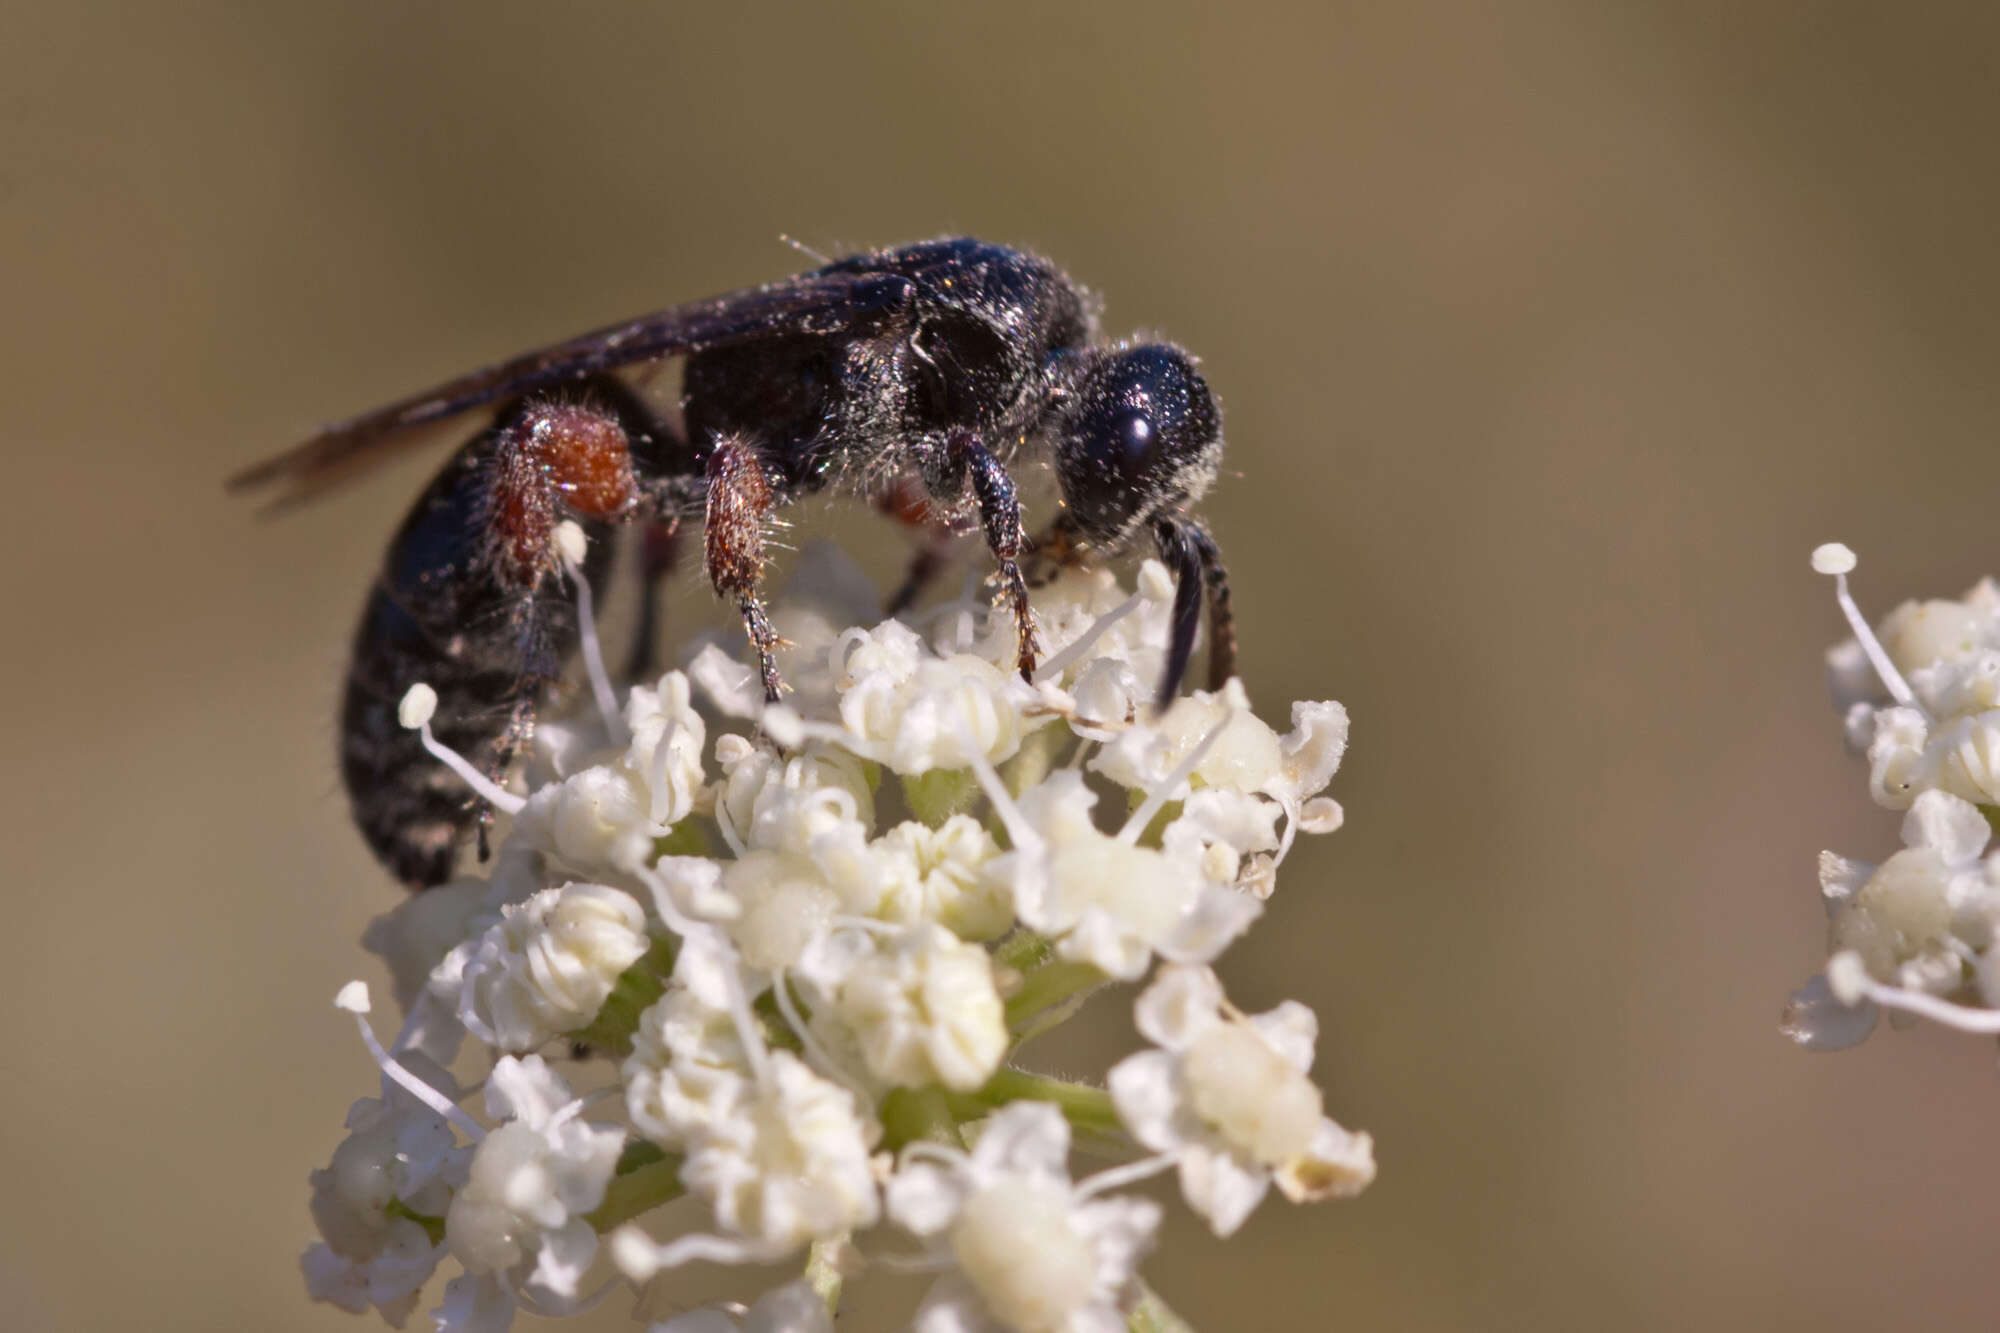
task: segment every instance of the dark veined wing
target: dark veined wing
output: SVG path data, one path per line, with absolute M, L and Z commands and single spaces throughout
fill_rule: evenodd
M 915 283 L 891 272 L 811 273 L 758 288 L 660 311 L 584 334 L 481 369 L 357 417 L 327 427 L 296 446 L 242 470 L 227 480 L 232 492 L 283 485 L 272 507 L 285 508 L 306 500 L 417 438 L 422 429 L 482 406 L 551 389 L 615 368 L 744 342 L 772 334 L 829 335 L 891 320 L 914 301 Z

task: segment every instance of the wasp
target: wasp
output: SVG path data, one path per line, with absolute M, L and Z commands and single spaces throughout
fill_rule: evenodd
M 281 506 L 309 498 L 435 425 L 481 410 L 492 414 L 424 489 L 391 542 L 356 631 L 340 720 L 343 776 L 358 827 L 377 858 L 411 889 L 444 882 L 480 811 L 396 717 L 400 698 L 418 680 L 437 690 L 436 735 L 498 778 L 532 735 L 536 710 L 576 649 L 578 628 L 554 533 L 569 518 L 591 534 L 583 576 L 601 588 L 615 525 L 643 524 L 644 629 L 680 523 L 701 518 L 704 571 L 718 596 L 736 603 L 772 702 L 783 688 L 762 595 L 768 522 L 779 507 L 821 492 L 842 491 L 880 502 L 914 491 L 922 521 L 940 532 L 976 525 L 996 565 L 997 584 L 1018 625 L 1018 669 L 1030 677 L 1038 657 L 1021 561 L 1034 548 L 1070 560 L 1151 543 L 1178 580 L 1159 703 L 1173 698 L 1190 664 L 1205 601 L 1210 623 L 1209 675 L 1217 688 L 1234 672 L 1235 644 L 1224 561 L 1208 531 L 1189 510 L 1216 478 L 1223 446 L 1219 405 L 1190 355 L 1172 343 L 1103 342 L 1089 295 L 1044 258 L 959 237 L 857 254 L 778 282 L 663 310 L 531 351 L 335 425 L 231 478 L 232 490 L 265 490 Z M 1026 537 L 1012 468 L 1052 463 L 1062 511 L 1036 544 Z M 618 372 L 683 358 L 679 420 L 660 414 Z M 923 552 L 890 609 L 909 603 L 937 558 Z

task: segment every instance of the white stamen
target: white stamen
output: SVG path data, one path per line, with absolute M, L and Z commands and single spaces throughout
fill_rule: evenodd
M 406 713 L 421 717 L 417 725 L 423 745 L 430 754 L 455 772 L 478 795 L 498 810 L 510 815 L 517 815 L 525 805 L 524 798 L 506 791 L 477 770 L 468 760 L 436 739 L 429 724 L 429 715 L 435 710 L 436 696 L 429 686 L 419 684 L 411 687 L 399 709 L 399 716 Z M 417 694 L 421 689 L 428 698 L 428 708 L 424 698 Z
M 761 1086 L 769 1086 L 769 1055 L 742 985 L 742 971 L 740 966 L 724 969 L 724 984 L 729 1013 L 754 1075 Z M 725 932 L 710 924 L 687 917 L 673 901 L 666 885 L 656 872 L 638 862 L 628 868 L 647 885 L 664 923 L 684 939 L 707 938 L 717 947 L 735 954 L 735 946 Z
M 1926 993 L 1884 984 L 1864 974 L 1860 977 L 1848 979 L 1850 985 L 1858 988 L 1860 998 L 1865 998 L 1884 1008 L 1900 1009 L 1967 1033 L 1987 1035 L 2000 1034 L 2000 1010 L 1979 1009 L 1956 1004 Z M 1831 962 L 1829 968 L 1829 984 L 1833 982 Z
M 1279 846 L 1273 860 L 1273 866 L 1281 866 L 1295 842 L 1301 819 L 1300 811 L 1296 802 L 1288 798 L 1279 798 L 1279 803 L 1285 815 L 1285 823 Z
M 853 1093 L 863 1105 L 871 1104 L 874 1099 L 871 1093 L 852 1078 L 813 1035 L 791 996 L 783 968 L 773 974 L 773 997 L 782 1017 L 799 1041 L 807 1062 Z
M 1083 657 L 1110 628 L 1141 605 L 1144 599 L 1140 594 L 1134 594 L 1118 606 L 1097 619 L 1082 635 L 1042 664 L 1035 673 L 1034 679 L 1037 684 L 1054 679 L 1071 664 Z
M 657 911 L 668 928 L 685 939 L 694 937 L 712 928 L 709 924 L 687 916 L 673 900 L 666 884 L 656 872 L 641 861 L 634 861 L 627 868 L 648 886 Z
M 580 647 L 595 701 L 612 745 L 621 746 L 630 740 L 605 666 L 594 614 L 593 594 L 583 568 L 587 539 L 581 527 L 572 520 L 565 520 L 556 527 L 556 543 L 566 571 L 575 589 Z
M 758 1084 L 770 1083 L 770 1053 L 764 1049 L 764 1036 L 750 1010 L 750 998 L 743 994 L 741 967 L 724 968 L 724 988 L 728 993 L 730 1019 Z M 670 931 L 683 939 L 709 939 L 719 948 L 734 953 L 736 946 L 722 930 L 704 921 L 696 921 L 684 913 L 658 874 L 641 863 L 627 867 L 652 890 L 652 904 Z
M 573 1317 L 590 1311 L 600 1304 L 614 1290 L 623 1288 L 625 1284 L 615 1277 L 608 1279 L 593 1292 L 555 1305 L 532 1299 L 525 1291 L 513 1293 L 520 1308 L 538 1317 L 547 1318 Z M 505 1282 L 505 1273 L 497 1275 Z
M 650 777 L 651 794 L 649 816 L 655 828 L 664 829 L 663 817 L 671 805 L 672 794 L 668 782 L 668 767 L 672 757 L 671 746 L 678 728 L 678 718 L 670 718 L 653 752 Z
M 1900 705 L 1916 706 L 1913 693 L 1860 612 L 1849 591 L 1847 573 L 1858 563 L 1852 551 L 1839 543 L 1829 543 L 1815 549 L 1812 559 L 1814 570 L 1835 577 L 1837 601 L 1856 638 L 1888 692 Z
M 747 854 L 747 847 L 733 828 L 730 821 L 725 818 L 717 818 L 715 823 L 733 857 L 740 860 Z
M 614 1231 L 609 1238 L 613 1262 L 627 1279 L 635 1283 L 643 1283 L 661 1270 L 700 1260 L 728 1264 L 767 1263 L 781 1258 L 786 1251 L 778 1247 L 745 1239 L 702 1233 L 685 1234 L 666 1244 L 658 1243 L 636 1226 L 628 1224 Z
M 412 1040 L 425 1024 L 433 1020 L 438 1001 L 427 986 L 418 992 L 407 1013 L 403 1023 L 389 1049 L 398 1054 L 408 1049 Z
M 1046 847 L 1042 838 L 1027 822 L 1007 791 L 1005 785 L 972 736 L 968 722 L 962 708 L 953 717 L 959 740 L 977 780 L 1002 822 L 1014 847 L 1018 850 L 1046 855 Z
M 744 1046 L 747 1062 L 760 1089 L 771 1086 L 770 1055 L 742 984 L 741 964 L 726 970 L 724 980 L 727 1006 L 740 1043 Z M 733 943 L 723 937 L 720 945 L 733 951 Z
M 1079 1199 L 1086 1199 L 1148 1178 L 1176 1166 L 1179 1160 L 1177 1154 L 1165 1153 L 1099 1172 L 1078 1183 L 1075 1193 Z
M 1150 789 L 1146 798 L 1133 812 L 1117 835 L 1118 839 L 1128 845 L 1134 845 L 1154 816 L 1167 801 L 1171 792 L 1188 779 L 1223 733 L 1235 720 L 1236 712 L 1233 707 L 1226 711 L 1223 717 L 1190 751 L 1169 775 Z
M 799 1040 L 807 1055 L 813 1062 L 818 1063 L 826 1060 L 825 1053 L 812 1037 L 789 992 L 784 968 L 777 968 L 773 974 L 772 992 L 775 1004 L 785 1022 Z
M 417 1076 L 393 1058 L 382 1046 L 367 1020 L 370 1007 L 368 987 L 357 979 L 343 987 L 336 997 L 335 1005 L 353 1015 L 365 1046 L 381 1071 L 422 1103 L 444 1118 L 476 1143 L 484 1138 L 485 1130 L 479 1123 L 437 1089 Z

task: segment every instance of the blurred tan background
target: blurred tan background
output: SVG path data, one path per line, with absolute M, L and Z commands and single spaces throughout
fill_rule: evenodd
M 1822 961 L 1815 852 L 1884 853 L 1896 820 L 1869 807 L 1822 688 L 1819 656 L 1840 625 L 1807 551 L 1837 537 L 1862 553 L 1858 592 L 1873 612 L 1998 572 L 2000 10 L 1986 4 L 1507 4 L 846 6 L 5 4 L 0 5 L 0 434 L 9 498 L 0 821 L 9 869 L 0 977 L 12 1048 L 0 1110 L 0 1326 L 57 1329 L 364 1328 L 301 1294 L 306 1185 L 372 1073 L 330 996 L 358 971 L 360 927 L 396 897 L 348 827 L 333 770 L 332 710 L 348 631 L 374 560 L 435 452 L 276 525 L 221 495 L 223 474 L 328 420 L 504 353 L 651 307 L 777 277 L 803 266 L 779 233 L 829 251 L 963 231 L 1044 250 L 1106 296 L 1110 329 L 1159 328 L 1198 351 L 1226 405 L 1232 475 L 1206 506 L 1233 564 L 1251 693 L 1278 722 L 1292 697 L 1338 696 L 1355 715 L 1344 832 L 1303 848 L 1228 976 L 1246 1005 L 1295 994 L 1319 1007 L 1330 1109 L 1377 1134 L 1383 1175 L 1363 1200 L 1302 1213 L 1270 1204 L 1229 1244 L 1179 1220 L 1151 1274 L 1202 1329 L 1866 1329 L 1989 1325 L 2000 1223 L 2000 1078 L 1988 1043 L 1886 1031 L 1845 1057 L 1806 1057 L 1776 1033 L 1780 1001 Z

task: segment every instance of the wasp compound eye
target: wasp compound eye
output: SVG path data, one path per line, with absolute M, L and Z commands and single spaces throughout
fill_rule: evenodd
M 1103 443 L 1114 456 L 1106 461 L 1113 466 L 1119 466 L 1129 471 L 1140 471 L 1148 460 L 1158 435 L 1150 416 L 1144 410 L 1132 409 L 1120 415 L 1114 422 Z
M 1064 496 L 1073 520 L 1091 540 L 1109 546 L 1124 544 L 1147 517 L 1162 510 L 1177 509 L 1202 494 L 1213 478 L 1221 450 L 1219 414 L 1209 389 L 1184 351 L 1165 345 L 1147 345 L 1109 353 L 1085 374 L 1076 390 L 1071 411 L 1058 433 L 1057 460 Z

